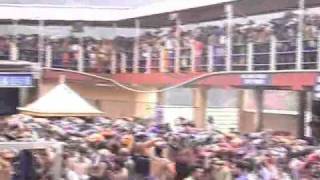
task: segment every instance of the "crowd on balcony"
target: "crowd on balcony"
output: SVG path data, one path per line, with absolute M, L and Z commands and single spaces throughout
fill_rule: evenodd
M 0 60 L 7 60 L 11 59 L 9 58 L 10 54 L 9 41 L 10 41 L 8 37 L 0 37 Z
M 16 43 L 18 50 L 18 59 L 20 60 L 33 62 L 37 62 L 38 60 L 39 47 L 38 46 L 39 36 L 35 34 L 33 35 L 18 35 L 15 40 L 17 44 Z
M 140 72 L 147 72 L 147 65 L 152 71 L 155 70 L 159 71 L 161 66 L 163 71 L 168 72 L 172 72 L 177 64 L 181 71 L 190 70 L 193 65 L 195 71 L 207 71 L 209 63 L 212 65 L 212 69 L 216 71 L 225 70 L 226 66 L 226 47 L 227 35 L 226 26 L 212 25 L 197 27 L 191 30 L 186 30 L 182 27 L 172 27 L 166 30 L 147 31 L 140 35 L 138 42 L 132 37 L 128 37 L 118 36 L 112 39 L 95 39 L 91 37 L 84 37 L 80 38 L 72 37 L 55 38 L 49 37 L 44 37 L 44 47 L 51 44 L 53 66 L 73 69 L 77 68 L 79 58 L 84 58 L 84 66 L 86 70 L 101 72 L 110 72 L 113 58 L 116 59 L 115 68 L 121 68 L 121 63 L 126 62 L 126 71 L 132 71 L 134 65 L 133 61 L 135 57 L 134 53 L 139 52 L 137 64 Z M 295 67 L 297 45 L 298 25 L 298 15 L 291 12 L 287 12 L 281 17 L 273 19 L 267 22 L 260 23 L 247 19 L 238 24 L 235 20 L 232 31 L 232 70 L 246 70 L 248 48 L 247 44 L 252 42 L 253 46 L 254 57 L 253 66 L 258 70 L 267 70 L 270 63 L 270 42 L 273 36 L 277 41 L 276 46 L 276 69 L 291 69 Z M 317 40 L 320 23 L 320 16 L 315 14 L 306 14 L 304 21 L 303 32 L 304 42 L 303 47 L 305 57 L 302 64 L 304 68 L 315 68 L 317 58 L 316 51 L 318 44 Z M 12 40 L 16 41 L 19 53 L 19 59 L 35 62 L 38 60 L 38 45 L 39 37 L 36 35 L 19 35 L 15 38 L 9 37 L 1 37 L 0 42 L 0 57 L 8 59 L 9 53 L 9 45 Z M 134 47 L 138 44 L 138 52 Z M 125 61 L 119 60 L 125 57 Z
M 78 60 L 81 52 L 80 49 L 81 48 L 80 43 L 78 39 L 71 37 L 67 37 L 69 38 L 58 38 L 54 39 L 54 38 L 49 39 L 48 44 L 52 45 L 51 46 L 52 56 L 52 66 L 54 67 L 61 68 L 61 67 L 73 69 L 77 69 Z
M 70 180 L 150 180 L 258 180 L 301 180 L 305 179 L 312 180 L 319 179 L 320 175 L 320 149 L 308 140 L 297 139 L 285 132 L 266 131 L 241 135 L 237 132 L 223 133 L 215 131 L 213 126 L 208 130 L 195 128 L 193 123 L 183 118 L 179 118 L 176 123 L 176 128 L 172 129 L 165 123 L 150 121 L 134 121 L 130 118 L 125 118 L 114 120 L 103 118 L 87 119 L 73 118 L 69 117 L 52 119 L 38 118 L 22 115 L 15 115 L 1 121 L 0 142 L 16 141 L 31 142 L 52 141 L 64 142 L 63 163 L 63 179 Z M 20 152 L 7 149 L 0 149 L 0 174 L 2 180 L 39 179 L 52 179 L 53 173 L 52 168 L 57 157 L 56 151 L 50 148 L 42 150 L 24 150 Z

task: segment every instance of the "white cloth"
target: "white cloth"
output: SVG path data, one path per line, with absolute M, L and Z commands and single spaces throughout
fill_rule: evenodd
M 73 171 L 71 170 L 67 170 L 66 176 L 66 180 L 80 180 L 79 176 Z

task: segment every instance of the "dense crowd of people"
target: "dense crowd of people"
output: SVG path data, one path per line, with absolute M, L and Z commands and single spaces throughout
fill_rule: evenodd
M 320 148 L 305 140 L 296 139 L 288 133 L 269 131 L 245 134 L 239 134 L 238 132 L 222 133 L 214 130 L 214 126 L 207 130 L 194 128 L 194 124 L 181 118 L 177 122 L 177 126 L 173 129 L 166 124 L 158 121 L 138 122 L 128 118 L 113 120 L 102 118 L 87 119 L 73 118 L 57 118 L 53 119 L 35 118 L 24 115 L 15 115 L 1 121 L 0 142 L 17 141 L 31 142 L 36 141 L 55 141 L 64 142 L 63 167 L 63 180 L 142 180 L 146 179 L 155 180 L 257 180 L 313 180 L 320 178 Z M 44 150 L 24 150 L 20 152 L 16 152 L 1 148 L 0 155 L 0 174 L 3 180 L 10 179 L 25 179 L 32 180 L 40 179 L 44 180 L 52 179 L 51 167 L 56 157 L 55 152 L 49 148 Z
M 10 56 L 9 39 L 6 37 L 0 37 L 0 59 L 4 60 L 8 60 L 10 59 L 9 56 Z
M 146 72 L 147 66 L 154 70 L 160 71 L 160 59 L 162 59 L 163 70 L 169 72 L 173 72 L 177 59 L 177 53 L 179 53 L 178 63 L 181 71 L 190 70 L 192 65 L 196 67 L 195 70 L 200 71 L 207 71 L 208 61 L 212 61 L 213 69 L 217 71 L 225 70 L 226 43 L 226 26 L 216 25 L 198 26 L 190 31 L 183 28 L 174 26 L 166 30 L 162 29 L 151 31 L 146 31 L 139 36 L 139 60 L 138 64 L 140 72 Z M 268 70 L 270 62 L 270 41 L 272 36 L 277 39 L 276 49 L 277 53 L 277 69 L 291 69 L 295 67 L 298 29 L 298 15 L 292 12 L 287 12 L 281 17 L 272 19 L 267 22 L 259 23 L 252 20 L 246 19 L 240 23 L 235 22 L 233 26 L 233 34 L 232 39 L 233 41 L 232 70 L 245 70 L 246 68 L 248 50 L 246 45 L 250 42 L 254 43 L 254 68 L 258 70 Z M 114 39 L 96 39 L 89 37 L 78 38 L 74 37 L 52 38 L 54 37 L 44 37 L 44 46 L 51 45 L 52 51 L 53 66 L 76 69 L 80 56 L 85 60 L 84 65 L 88 71 L 105 72 L 110 72 L 112 61 L 115 56 L 116 62 L 116 68 L 119 69 L 122 63 L 120 59 L 124 57 L 126 58 L 127 71 L 132 71 L 133 65 L 135 41 L 133 37 L 116 36 Z M 315 67 L 317 56 L 316 52 L 317 48 L 317 39 L 320 26 L 320 16 L 316 14 L 306 14 L 304 21 L 303 33 L 304 39 L 304 55 L 303 68 L 308 69 Z M 38 35 L 19 35 L 16 37 L 1 37 L 0 42 L 0 57 L 8 59 L 9 53 L 9 43 L 14 39 L 17 43 L 19 51 L 19 59 L 36 62 L 38 58 L 38 43 L 39 39 Z M 211 48 L 213 56 L 209 59 L 208 48 Z

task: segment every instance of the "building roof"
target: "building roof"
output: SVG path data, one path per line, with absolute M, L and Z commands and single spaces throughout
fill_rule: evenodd
M 60 117 L 75 116 L 79 117 L 80 116 L 99 116 L 103 115 L 103 112 L 94 107 L 87 102 L 79 95 L 65 84 L 59 84 L 46 94 L 34 102 L 24 107 L 18 108 L 22 113 L 35 116 L 46 117 Z
M 166 16 L 165 21 L 168 21 L 168 13 L 176 12 L 191 9 L 219 5 L 225 3 L 231 2 L 236 0 L 190 0 L 186 3 L 182 0 L 169 1 L 167 0 L 135 8 L 117 7 L 95 6 L 70 6 L 34 4 L 0 4 L 0 20 L 4 21 L 7 20 L 27 20 L 31 21 L 44 20 L 55 23 L 57 21 L 88 21 L 103 25 L 109 25 L 115 22 L 119 22 L 119 24 L 126 26 L 133 26 L 132 19 L 138 18 L 143 19 L 144 17 L 157 16 L 163 14 Z M 160 25 L 164 23 L 158 21 Z M 13 12 L 20 12 L 18 13 L 11 13 Z
M 47 24 L 61 24 L 59 25 L 69 24 L 73 21 L 83 21 L 90 22 L 90 25 L 110 26 L 114 23 L 117 23 L 118 27 L 134 27 L 134 20 L 139 19 L 141 23 L 141 27 L 150 28 L 157 28 L 172 25 L 172 21 L 169 20 L 169 14 L 178 12 L 183 24 L 187 24 L 194 23 L 217 20 L 225 18 L 224 4 L 229 3 L 234 5 L 235 16 L 239 17 L 270 13 L 298 8 L 299 0 L 186 0 L 163 0 L 156 3 L 152 3 L 144 6 L 139 6 L 135 8 L 121 7 L 95 6 L 79 6 L 75 5 L 69 6 L 36 4 L 0 4 L 0 21 L 7 23 L 11 23 L 11 20 L 20 20 L 20 22 L 26 21 L 29 23 L 37 23 L 38 20 L 45 20 Z M 304 0 L 307 8 L 320 6 L 320 0 Z M 11 13 L 13 12 L 20 12 L 18 13 Z

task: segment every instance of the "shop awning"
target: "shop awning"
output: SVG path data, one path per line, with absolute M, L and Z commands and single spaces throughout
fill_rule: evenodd
M 96 116 L 100 116 L 104 114 L 104 113 L 91 105 L 87 102 L 78 94 L 70 88 L 65 84 L 59 84 L 54 88 L 46 94 L 34 102 L 24 107 L 17 108 L 21 111 L 21 113 L 30 115 L 34 116 L 47 117 L 60 117 L 73 116 L 77 117 Z

